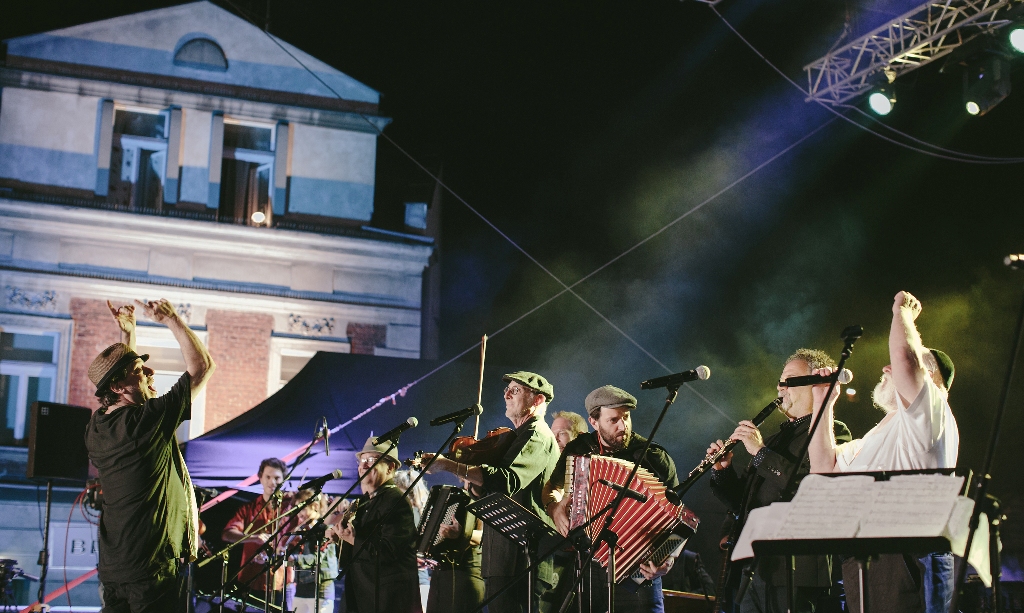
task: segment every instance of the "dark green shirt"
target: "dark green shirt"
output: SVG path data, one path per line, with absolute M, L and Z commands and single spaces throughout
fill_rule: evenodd
M 602 455 L 621 459 L 634 463 L 648 440 L 639 435 L 632 434 L 627 445 L 622 449 L 609 453 L 599 445 L 597 432 L 582 433 L 567 444 L 557 462 L 551 481 L 552 486 L 560 489 L 564 487 L 566 474 L 566 456 Z M 674 462 L 665 449 L 656 443 L 652 443 L 640 466 L 654 474 L 667 488 L 675 488 L 679 483 L 676 468 Z
M 189 527 L 189 519 L 196 513 L 191 496 L 185 487 L 191 487 L 175 438 L 175 431 L 182 421 L 190 419 L 191 401 L 190 376 L 186 371 L 168 393 L 139 405 L 121 407 L 111 412 L 101 409 L 92 414 L 85 436 L 89 457 L 98 470 L 104 501 L 99 530 L 99 578 L 107 582 L 131 582 L 150 579 L 159 574 L 176 572 L 178 559 L 189 553 L 183 548 Z

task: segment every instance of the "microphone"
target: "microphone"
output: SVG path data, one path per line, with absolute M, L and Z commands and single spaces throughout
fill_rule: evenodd
M 677 387 L 684 383 L 697 380 L 705 380 L 709 378 L 711 373 L 707 366 L 701 365 L 695 369 L 679 373 L 656 378 L 644 381 L 640 383 L 640 389 L 653 389 L 665 387 Z
M 798 387 L 830 383 L 838 378 L 839 383 L 846 384 L 852 381 L 853 377 L 853 373 L 848 369 L 844 369 L 841 371 L 828 376 L 818 375 L 812 375 L 791 377 L 779 383 L 780 387 Z
M 342 476 L 342 469 L 335 469 L 332 473 L 313 479 L 299 487 L 299 491 L 311 489 L 321 489 L 329 481 L 343 477 Z
M 648 499 L 646 495 L 619 484 L 614 483 L 606 479 L 601 478 L 597 480 L 607 487 L 619 492 L 623 492 L 626 497 L 636 500 L 642 503 L 646 503 Z
M 325 455 L 329 457 L 330 452 L 329 443 L 329 438 L 330 430 L 327 423 L 327 419 L 324 415 L 322 418 L 322 423 L 321 427 L 320 434 L 323 438 L 325 443 Z
M 418 420 L 414 417 L 409 417 L 405 422 L 382 435 L 377 437 L 372 441 L 375 446 L 380 444 L 383 442 L 395 442 L 396 444 L 401 434 L 405 431 L 418 425 Z
M 1004 259 L 1004 264 L 1009 267 L 1015 269 L 1019 270 L 1024 269 L 1024 254 L 1009 254 Z
M 484 408 L 479 404 L 475 404 L 465 409 L 448 414 L 430 421 L 430 426 L 436 426 L 455 421 L 463 421 L 471 417 L 482 414 Z

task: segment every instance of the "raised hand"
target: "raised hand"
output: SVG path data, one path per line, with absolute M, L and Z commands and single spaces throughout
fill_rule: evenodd
M 827 393 L 830 384 L 826 383 L 811 386 L 813 402 L 812 411 L 816 415 L 820 409 Z M 811 374 L 814 375 L 829 376 L 833 374 L 835 369 L 827 367 L 824 368 L 814 369 Z M 829 400 L 831 404 L 840 396 L 840 385 L 837 381 L 832 394 Z
M 148 318 L 157 323 L 165 323 L 177 317 L 176 311 L 173 305 L 166 299 L 159 299 L 161 300 L 144 302 L 135 299 L 135 303 L 141 307 Z
M 913 321 L 920 315 L 922 308 L 920 301 L 907 291 L 900 291 L 894 298 L 893 311 L 894 315 L 898 315 L 903 309 L 907 309 L 912 315 Z
M 117 323 L 121 331 L 129 334 L 134 331 L 136 323 L 135 314 L 135 307 L 132 305 L 124 305 L 115 308 L 111 301 L 107 299 L 107 305 L 114 319 Z

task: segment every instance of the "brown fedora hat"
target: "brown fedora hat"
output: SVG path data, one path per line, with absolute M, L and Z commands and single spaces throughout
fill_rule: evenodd
M 126 344 L 118 342 L 111 345 L 102 351 L 92 362 L 88 370 L 89 379 L 97 386 L 96 395 L 102 396 L 115 374 L 136 359 L 140 359 L 144 362 L 150 358 L 148 354 L 139 355 L 130 349 Z

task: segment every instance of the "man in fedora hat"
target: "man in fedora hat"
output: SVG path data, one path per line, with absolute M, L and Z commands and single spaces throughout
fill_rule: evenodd
M 956 467 L 959 444 L 958 426 L 947 399 L 956 370 L 948 354 L 924 345 L 915 323 L 922 310 L 921 302 L 909 292 L 900 291 L 894 298 L 889 339 L 890 364 L 884 367 L 882 377 L 872 393 L 872 401 L 886 416 L 861 438 L 839 445 L 830 435 L 838 386 L 825 409 L 825 415 L 808 448 L 812 472 L 860 472 L 929 469 L 952 469 Z M 887 554 L 872 563 L 867 592 L 873 612 L 944 612 L 949 610 L 953 587 L 953 557 L 947 552 L 926 554 L 916 559 L 909 555 Z M 856 610 L 859 584 L 856 561 L 851 559 L 843 563 L 844 586 L 850 610 Z M 827 384 L 812 387 L 815 394 L 814 413 L 818 412 L 827 391 Z M 824 369 L 813 374 L 830 374 L 832 369 Z
M 550 523 L 541 503 L 542 488 L 550 477 L 558 458 L 557 441 L 544 419 L 548 403 L 553 400 L 553 386 L 542 376 L 531 372 L 519 371 L 502 376 L 507 385 L 504 391 L 505 414 L 515 427 L 515 440 L 501 460 L 492 465 L 469 466 L 439 456 L 430 471 L 443 470 L 469 482 L 473 493 L 483 495 L 497 492 L 508 496 Z M 527 555 L 516 545 L 485 523 L 482 535 L 482 570 L 488 598 L 506 586 L 512 578 L 527 567 Z M 513 586 L 488 605 L 490 613 L 516 613 L 526 609 L 526 581 L 519 585 Z M 540 596 L 552 586 L 554 567 L 549 557 L 538 568 L 532 592 L 535 603 L 531 610 L 538 610 Z M 432 456 L 424 453 L 425 463 Z
M 636 398 L 621 388 L 606 384 L 592 391 L 584 401 L 589 417 L 588 421 L 595 431 L 581 434 L 566 445 L 544 490 L 546 507 L 558 530 L 564 535 L 569 532 L 568 499 L 564 494 L 567 456 L 603 455 L 636 462 L 636 456 L 648 441 L 632 431 L 631 413 L 636 407 Z M 670 556 L 662 564 L 656 565 L 649 561 L 642 564 L 639 570 L 652 584 L 638 589 L 635 593 L 624 589 L 616 590 L 615 610 L 633 612 L 660 611 L 665 608 L 661 579 L 673 566 L 676 557 Z M 653 442 L 640 466 L 650 472 L 671 489 L 679 484 L 674 462 L 665 449 Z M 607 598 L 606 572 L 595 561 L 584 572 L 589 572 L 591 589 L 589 594 L 581 594 L 585 610 L 594 604 L 595 610 L 605 610 Z M 571 584 L 573 580 L 572 573 L 564 573 L 564 578 Z
M 137 303 L 149 318 L 168 327 L 180 346 L 187 369 L 169 392 L 157 398 L 152 371 L 145 363 L 149 356 L 136 354 L 134 306 L 109 307 L 121 331 L 122 341 L 103 349 L 87 370 L 101 406 L 91 417 L 85 437 L 91 461 L 97 467 L 104 494 L 104 506 L 100 517 L 98 570 L 104 604 L 103 612 L 177 612 L 183 591 L 178 579 L 179 569 L 196 557 L 198 538 L 198 514 L 192 485 L 175 437 L 175 429 L 190 417 L 191 403 L 216 368 L 205 346 L 179 317 L 172 304 L 163 300 Z
M 337 524 L 331 529 L 344 542 L 342 556 L 349 558 L 345 580 L 347 611 L 362 613 L 421 613 L 421 605 L 416 557 L 417 538 L 411 505 L 402 499 L 402 492 L 394 482 L 393 477 L 400 464 L 397 446 L 386 441 L 374 446 L 372 435 L 357 454 L 357 470 L 363 495 L 355 502 L 356 513 L 350 521 Z M 358 557 L 351 558 L 358 551 Z

